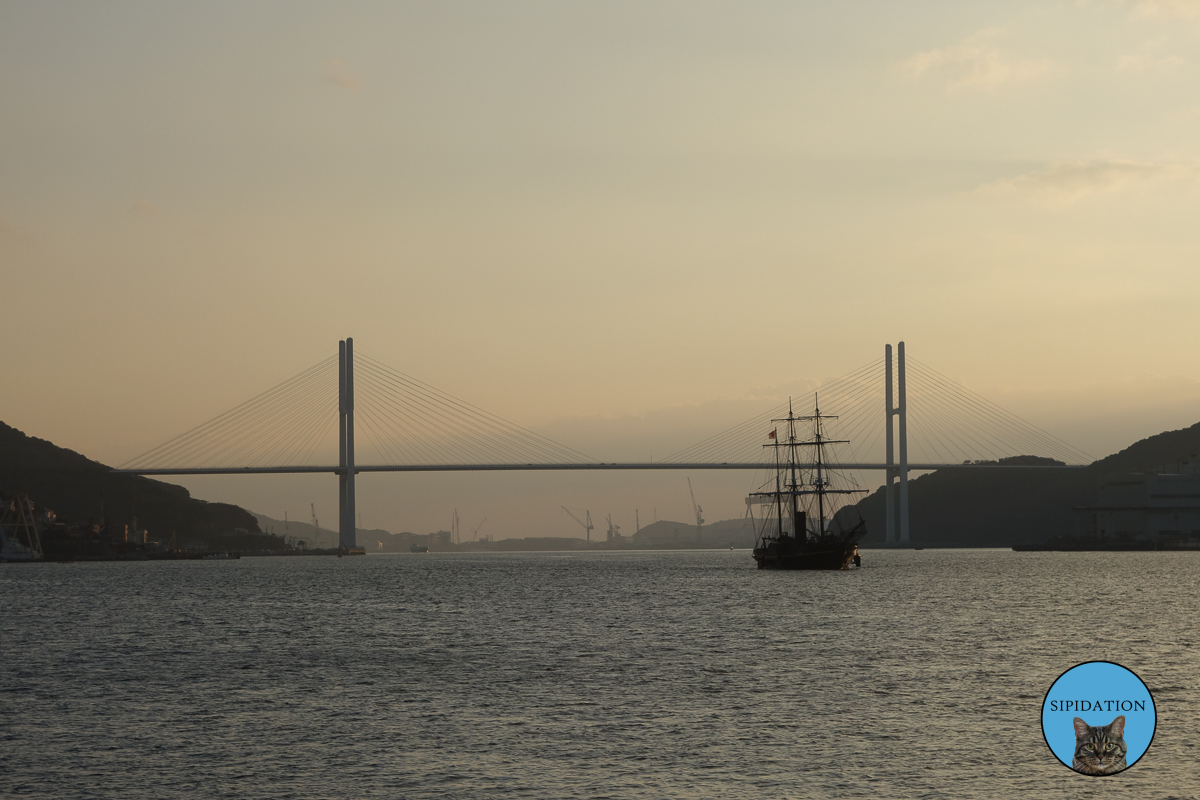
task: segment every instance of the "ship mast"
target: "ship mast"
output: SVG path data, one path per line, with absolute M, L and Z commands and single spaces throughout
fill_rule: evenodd
M 824 495 L 823 464 L 823 446 L 821 430 L 821 417 L 819 409 L 819 400 L 814 392 L 816 460 L 816 479 L 814 485 L 817 491 L 818 507 L 818 536 L 823 535 L 825 530 L 824 511 L 823 505 Z
M 801 537 L 799 508 L 797 494 L 799 487 L 797 472 L 795 419 L 792 407 L 792 401 L 789 397 L 788 425 L 789 435 L 788 445 L 789 464 L 791 475 L 790 493 L 791 503 L 791 515 L 793 527 L 793 535 L 799 538 Z M 807 529 L 803 533 L 807 539 Z
M 776 485 L 775 496 L 777 508 L 777 528 L 779 537 L 783 537 L 782 516 L 782 488 L 780 480 L 780 476 L 782 472 L 780 468 L 780 459 L 776 429 L 772 437 L 776 439 L 774 451 L 776 464 L 776 476 L 775 474 Z
M 818 396 L 814 393 L 814 415 L 795 416 L 791 397 L 789 401 L 787 417 L 773 420 L 786 423 L 786 442 L 780 441 L 776 430 L 771 433 L 772 442 L 763 446 L 775 448 L 776 482 L 774 492 L 759 492 L 752 495 L 772 497 L 775 501 L 777 517 L 777 537 L 782 538 L 786 535 L 783 526 L 783 496 L 788 494 L 794 536 L 808 538 L 807 512 L 802 511 L 799 496 L 816 494 L 818 519 L 814 533 L 817 539 L 825 535 L 825 494 L 852 494 L 865 493 L 860 489 L 841 490 L 829 488 L 824 460 L 824 449 L 827 445 L 848 443 L 848 440 L 826 440 L 821 424 L 822 419 L 837 419 L 836 415 L 824 415 L 820 413 Z M 796 455 L 799 447 L 815 447 L 813 480 L 809 485 L 802 481 L 801 474 L 805 466 Z M 797 436 L 796 422 L 813 421 L 814 434 L 812 441 L 800 441 Z M 779 448 L 787 448 L 786 462 L 780 455 Z
M 816 494 L 819 516 L 817 533 L 818 537 L 825 535 L 824 502 L 826 494 L 855 494 L 866 493 L 863 489 L 829 489 L 830 483 L 826 478 L 824 459 L 824 447 L 831 444 L 846 444 L 849 440 L 829 440 L 824 438 L 821 425 L 822 419 L 837 419 L 837 415 L 824 415 L 820 413 L 818 396 L 814 392 L 814 415 L 795 418 L 799 420 L 810 420 L 814 422 L 814 441 L 798 443 L 800 446 L 815 446 L 815 477 L 812 483 L 813 492 L 799 492 L 803 494 Z

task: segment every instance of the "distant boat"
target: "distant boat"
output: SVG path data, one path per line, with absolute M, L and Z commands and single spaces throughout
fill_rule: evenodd
M 774 448 L 776 468 L 773 488 L 750 495 L 770 500 L 770 510 L 756 536 L 753 555 L 759 569 L 800 570 L 839 570 L 862 566 L 857 544 L 867 532 L 863 519 L 848 530 L 842 529 L 838 514 L 837 496 L 865 493 L 865 490 L 834 488 L 829 478 L 834 474 L 827 465 L 825 450 L 829 445 L 845 443 L 824 438 L 821 420 L 836 418 L 821 414 L 816 401 L 814 415 L 796 417 L 789 402 L 788 417 L 772 421 L 786 423 L 781 442 L 778 428 L 770 433 L 771 442 L 764 446 Z M 812 422 L 813 436 L 812 441 L 802 441 L 797 438 L 796 422 Z M 813 448 L 814 455 L 811 468 L 797 456 L 800 448 Z
M 410 552 L 415 553 L 429 553 L 429 547 L 425 545 L 413 544 L 410 547 Z
M 222 552 L 218 553 L 210 553 L 202 556 L 200 560 L 235 560 L 240 559 L 240 553 L 232 552 Z

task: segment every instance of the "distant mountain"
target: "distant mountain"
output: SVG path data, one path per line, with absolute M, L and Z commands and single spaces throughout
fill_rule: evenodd
M 7 497 L 18 491 L 25 491 L 39 508 L 53 509 L 61 519 L 74 524 L 97 524 L 104 520 L 128 525 L 136 516 L 138 527 L 149 531 L 152 538 L 166 539 L 176 532 L 179 536 L 203 539 L 233 533 L 237 528 L 254 534 L 260 531 L 253 515 L 235 505 L 193 499 L 186 488 L 139 476 L 113 474 L 107 466 L 44 440 L 32 437 L 0 421 L 0 493 Z
M 1083 468 L 1069 470 L 949 469 L 923 475 L 909 481 L 911 539 L 914 546 L 969 547 L 1006 547 L 1016 544 L 1042 542 L 1054 536 L 1076 532 L 1074 507 L 1096 504 L 1099 484 L 1111 474 L 1168 471 L 1200 452 L 1200 422 L 1188 428 L 1157 434 Z M 868 547 L 885 545 L 885 493 L 883 487 L 842 513 L 855 521 L 860 513 L 870 531 L 861 544 Z M 999 461 L 1010 464 L 1049 462 L 1028 455 Z
M 753 547 L 755 538 L 754 531 L 749 519 L 721 521 L 702 526 L 698 531 L 694 524 L 662 520 L 644 526 L 630 537 L 633 546 L 639 548 L 661 548 L 665 549 L 684 548 L 747 548 Z

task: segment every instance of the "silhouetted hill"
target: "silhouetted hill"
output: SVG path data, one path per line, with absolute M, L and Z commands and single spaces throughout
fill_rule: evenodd
M 102 514 L 108 521 L 126 525 L 136 515 L 139 528 L 148 529 L 152 538 L 166 539 L 174 532 L 180 536 L 201 538 L 228 533 L 239 528 L 258 533 L 259 529 L 255 516 L 235 505 L 202 501 L 191 497 L 186 488 L 139 476 L 111 474 L 109 467 L 89 459 L 80 454 L 26 434 L 0 422 L 0 490 L 6 497 L 19 490 L 25 490 L 38 507 L 53 509 L 61 519 L 74 524 L 100 523 Z
M 1090 467 L 1105 474 L 1113 472 L 1160 472 L 1172 469 L 1182 461 L 1200 452 L 1200 422 L 1188 428 L 1160 433 L 1139 441 L 1119 452 L 1097 461 Z
M 734 519 L 715 522 L 702 526 L 698 534 L 696 525 L 668 520 L 660 520 L 644 526 L 629 539 L 632 546 L 640 548 L 711 548 L 722 549 L 730 547 L 743 548 L 753 547 L 755 538 L 752 526 L 748 519 Z
M 1056 535 L 1076 533 L 1073 507 L 1095 505 L 1099 483 L 1110 474 L 1133 472 L 1163 472 L 1200 451 L 1200 423 L 1185 429 L 1157 434 L 1083 468 L 1070 470 L 961 469 L 945 470 L 920 476 L 909 481 L 911 539 L 914 546 L 971 547 L 1005 547 L 1021 543 L 1042 542 Z M 884 492 L 883 487 L 844 512 L 856 519 L 856 511 L 867 521 L 869 533 L 862 543 L 866 546 L 883 546 L 885 541 Z M 1028 455 L 999 461 L 1003 464 L 1058 463 Z

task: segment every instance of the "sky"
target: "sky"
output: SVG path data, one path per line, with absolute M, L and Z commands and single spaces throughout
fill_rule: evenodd
M 1097 458 L 1151 434 L 1200 422 L 1200 359 L 1195 322 L 1200 292 L 1200 0 L 1065 2 L 815 2 L 43 3 L 3 0 L 0 4 L 0 261 L 4 379 L 0 384 L 0 420 L 108 464 L 120 464 L 328 357 L 347 335 L 371 358 L 601 460 L 641 460 L 702 439 L 882 356 L 884 344 L 905 341 L 910 356 Z M 650 518 L 692 518 L 684 473 L 365 476 L 359 486 L 364 525 L 421 532 L 447 526 L 453 510 L 497 537 L 582 534 L 560 506 L 613 515 L 627 533 Z M 179 478 L 195 494 L 269 514 L 336 519 L 336 480 L 314 477 Z M 690 475 L 708 520 L 742 516 L 750 475 L 708 472 Z

